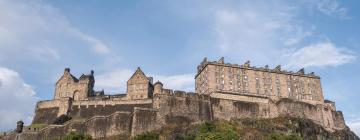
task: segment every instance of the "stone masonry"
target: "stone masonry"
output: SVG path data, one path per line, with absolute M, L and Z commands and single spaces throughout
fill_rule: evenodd
M 274 118 L 284 116 L 304 118 L 309 119 L 322 126 L 328 131 L 341 130 L 346 128 L 342 113 L 336 110 L 335 103 L 324 99 L 319 76 L 314 75 L 314 73 L 305 74 L 304 69 L 294 72 L 283 71 L 280 66 L 270 70 L 268 66 L 261 68 L 251 67 L 249 61 L 242 65 L 224 63 L 224 57 L 217 61 L 210 62 L 205 58 L 197 68 L 198 72 L 195 77 L 195 93 L 166 89 L 160 81 L 153 83 L 152 77 L 147 77 L 139 67 L 128 81 L 126 94 L 107 95 L 102 91 L 94 91 L 95 80 L 93 71 L 89 74 L 84 74 L 78 78 L 72 75 L 69 68 L 64 69 L 64 73 L 56 83 L 54 96 L 54 100 L 42 101 L 38 102 L 35 109 L 35 116 L 31 125 L 25 127 L 20 131 L 7 134 L 4 138 L 11 140 L 33 140 L 60 137 L 70 132 L 78 132 L 88 134 L 95 138 L 101 138 L 115 135 L 126 134 L 136 135 L 148 131 L 156 130 L 168 124 L 190 124 L 213 120 L 229 120 L 239 118 L 255 117 L 260 118 Z M 72 118 L 60 124 L 54 123 L 65 115 Z

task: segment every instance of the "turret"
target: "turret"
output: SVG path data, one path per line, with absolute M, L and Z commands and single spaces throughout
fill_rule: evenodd
M 154 94 L 161 94 L 163 89 L 163 84 L 159 81 L 157 81 L 154 85 Z
M 16 132 L 19 133 L 21 133 L 23 129 L 23 124 L 24 126 L 23 120 L 22 122 L 21 120 L 17 122 Z

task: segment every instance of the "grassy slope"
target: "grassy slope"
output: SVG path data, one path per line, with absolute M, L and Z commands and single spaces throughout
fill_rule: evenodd
M 352 132 L 348 129 L 340 131 L 330 132 L 327 131 L 320 126 L 307 119 L 291 118 L 260 119 L 249 118 L 245 119 L 240 119 L 229 121 L 217 121 L 194 125 L 189 126 L 169 125 L 166 126 L 160 130 L 140 135 L 131 139 L 136 140 L 155 140 L 159 139 L 166 140 L 220 140 L 244 139 L 249 140 L 339 140 L 359 140 L 359 138 Z M 114 140 L 130 139 L 128 135 L 123 135 L 119 136 L 115 136 L 107 139 Z

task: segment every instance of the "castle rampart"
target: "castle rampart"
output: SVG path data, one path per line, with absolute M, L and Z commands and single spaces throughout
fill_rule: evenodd
M 242 118 L 273 118 L 287 116 L 309 119 L 322 126 L 328 131 L 341 130 L 346 127 L 342 113 L 336 110 L 335 103 L 324 99 L 321 87 L 320 78 L 312 73 L 306 75 L 302 69 L 295 73 L 284 71 L 279 66 L 272 70 L 267 67 L 263 68 L 251 67 L 249 61 L 243 65 L 224 64 L 224 58 L 216 62 L 209 62 L 205 59 L 198 67 L 198 73 L 195 78 L 196 92 L 187 92 L 168 89 L 159 81 L 153 84 L 152 78 L 146 76 L 139 67 L 127 83 L 127 93 L 122 95 L 105 95 L 104 91 L 97 92 L 93 90 L 95 79 L 93 79 L 94 72 L 88 75 L 83 75 L 78 79 L 71 74 L 69 69 L 65 69 L 64 74 L 57 82 L 54 100 L 41 101 L 36 104 L 35 116 L 31 126 L 26 127 L 22 133 L 13 133 L 4 138 L 9 139 L 39 139 L 47 137 L 54 138 L 73 131 L 88 134 L 95 138 L 102 138 L 125 133 L 135 135 L 148 131 L 156 130 L 168 124 L 187 125 L 212 120 L 228 120 Z M 65 116 L 71 119 L 56 126 L 55 122 Z M 44 128 L 34 128 L 33 125 L 44 125 Z M 78 97 L 75 93 L 79 93 Z

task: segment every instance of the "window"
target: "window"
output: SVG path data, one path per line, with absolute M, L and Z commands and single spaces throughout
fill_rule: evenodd
M 256 88 L 259 89 L 260 87 L 260 81 L 258 77 L 254 78 L 256 79 Z

